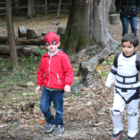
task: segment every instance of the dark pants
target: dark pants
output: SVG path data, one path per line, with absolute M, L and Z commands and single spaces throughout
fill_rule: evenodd
M 123 37 L 126 33 L 128 33 L 129 22 L 130 22 L 132 33 L 137 34 L 137 17 L 130 18 L 120 17 L 122 23 L 123 29 L 123 34 L 122 32 Z
M 43 88 L 41 100 L 40 106 L 41 110 L 45 117 L 47 123 L 49 123 L 57 125 L 62 125 L 62 126 L 64 125 L 63 120 L 63 92 L 65 91 L 51 91 L 45 88 Z M 50 111 L 51 101 L 53 101 L 55 112 L 56 110 L 56 116 L 54 117 L 51 113 Z

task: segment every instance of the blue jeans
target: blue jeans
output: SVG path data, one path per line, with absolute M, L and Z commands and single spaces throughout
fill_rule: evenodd
M 41 110 L 45 117 L 47 123 L 55 124 L 57 127 L 57 125 L 61 125 L 64 126 L 63 119 L 63 92 L 65 91 L 51 91 L 45 88 L 43 88 L 41 100 L 40 105 Z M 51 101 L 53 101 L 55 112 L 56 110 L 56 116 L 54 117 L 51 113 L 50 111 Z
M 123 29 L 123 34 L 122 32 L 123 37 L 127 32 L 128 34 L 128 28 L 129 22 L 130 22 L 132 33 L 137 34 L 137 17 L 130 18 L 120 17 L 122 23 Z

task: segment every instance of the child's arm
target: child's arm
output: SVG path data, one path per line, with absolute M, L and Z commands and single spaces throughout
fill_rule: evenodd
M 116 72 L 117 74 L 116 70 L 113 69 L 117 69 L 113 66 L 115 65 L 113 65 L 107 78 L 105 85 L 106 87 L 111 88 L 112 84 L 115 82 L 116 78 Z
M 43 82 L 43 76 L 44 72 L 43 65 L 43 58 L 42 56 L 38 70 L 37 77 L 37 84 L 38 86 L 42 86 Z
M 118 53 L 115 57 L 114 63 L 107 78 L 105 86 L 108 88 L 106 89 L 110 89 L 112 85 L 116 79 L 117 71 L 118 63 L 118 59 L 119 55 Z
M 36 92 L 37 94 L 41 92 L 39 92 L 41 85 L 42 87 L 43 79 L 43 73 L 44 73 L 43 69 L 43 65 L 42 60 L 43 62 L 42 57 L 40 63 L 38 70 L 37 77 L 37 85 L 38 85 L 35 90 L 35 94 Z
M 64 72 L 65 80 L 65 85 L 64 89 L 65 93 L 69 93 L 70 91 L 70 87 L 73 82 L 74 76 L 74 74 L 72 66 L 68 57 L 65 53 L 62 58 L 62 64 Z

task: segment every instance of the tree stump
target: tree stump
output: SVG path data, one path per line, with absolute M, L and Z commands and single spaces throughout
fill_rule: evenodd
M 34 32 L 36 31 L 29 29 L 27 29 L 27 30 L 27 39 L 35 39 L 40 37 Z
M 19 26 L 18 29 L 18 38 L 25 37 L 26 37 L 27 33 L 27 32 L 24 26 Z
M 60 35 L 64 34 L 66 30 L 66 28 L 64 27 L 58 27 L 57 34 Z
M 120 23 L 120 15 L 118 14 L 110 14 L 109 17 L 110 24 L 115 25 Z

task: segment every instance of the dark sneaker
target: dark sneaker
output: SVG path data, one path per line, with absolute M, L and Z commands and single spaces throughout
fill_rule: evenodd
M 114 134 L 113 133 L 113 138 L 112 136 L 111 140 L 120 140 L 121 136 L 122 138 L 123 132 L 123 131 L 118 132 L 120 133 Z
M 47 124 L 44 130 L 46 134 L 47 133 L 48 133 L 52 131 L 55 125 L 53 124 Z
M 56 128 L 54 132 L 52 133 L 56 136 L 60 136 L 64 130 L 64 127 L 62 125 L 58 125 L 57 127 L 56 125 Z
M 136 137 L 129 137 L 128 135 L 128 140 L 136 140 Z

